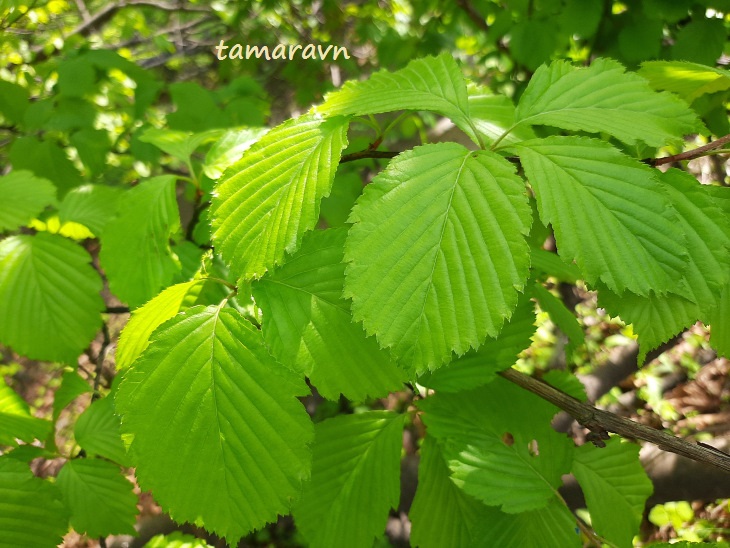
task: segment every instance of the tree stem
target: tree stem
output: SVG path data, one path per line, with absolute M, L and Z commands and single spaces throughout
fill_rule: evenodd
M 701 157 L 710 151 L 720 148 L 729 143 L 730 143 L 730 134 L 729 134 L 698 148 L 675 155 L 655 159 L 650 162 L 652 166 L 658 166 L 670 163 L 686 160 L 690 160 Z

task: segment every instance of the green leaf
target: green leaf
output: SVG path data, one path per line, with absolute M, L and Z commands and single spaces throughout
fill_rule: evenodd
M 144 546 L 144 548 L 215 548 L 202 539 L 196 538 L 190 535 L 185 535 L 179 531 L 176 531 L 168 535 L 157 535 L 151 538 Z
M 710 94 L 730 89 L 730 73 L 726 70 L 684 61 L 649 61 L 643 63 L 638 73 L 649 81 L 650 85 L 656 89 L 674 92 L 689 102 L 705 94 Z
M 575 315 L 567 308 L 563 302 L 549 291 L 540 283 L 535 283 L 532 287 L 533 292 L 542 310 L 548 313 L 551 319 L 564 335 L 568 337 L 569 342 L 566 348 L 566 359 L 570 362 L 574 350 L 585 343 L 585 335 Z
M 46 179 L 37 177 L 30 171 L 21 170 L 12 172 L 7 175 L 0 177 L 0 195 L 2 199 L 0 206 L 0 231 L 12 231 L 27 224 L 34 218 L 43 211 L 44 207 L 56 204 L 56 187 Z
M 33 476 L 27 464 L 5 456 L 0 458 L 0 501 L 2 501 L 2 512 L 0 512 L 0 529 L 4 546 L 13 547 L 43 547 L 59 545 L 68 529 L 68 516 L 56 487 L 50 482 Z
M 189 162 L 193 153 L 199 147 L 206 143 L 216 140 L 223 134 L 223 130 L 210 130 L 198 133 L 193 133 L 163 129 L 150 128 L 145 131 L 140 138 L 140 141 L 152 144 L 161 150 L 185 163 Z
M 214 245 L 232 269 L 233 274 L 246 280 L 260 277 L 269 269 L 282 262 L 286 252 L 293 253 L 299 247 L 303 233 L 315 227 L 319 217 L 319 201 L 329 194 L 340 154 L 347 143 L 346 136 L 348 120 L 344 118 L 324 121 L 313 116 L 305 116 L 287 122 L 271 130 L 246 152 L 241 160 L 229 169 L 217 185 L 211 207 Z
M 111 151 L 112 145 L 110 140 L 108 131 L 100 129 L 87 128 L 74 132 L 70 137 L 70 143 L 77 149 L 80 159 L 92 174 L 101 174 L 107 167 L 107 154 Z
M 95 236 L 100 236 L 107 224 L 116 214 L 122 191 L 118 188 L 102 185 L 93 185 L 89 184 L 77 187 L 68 192 L 59 207 L 59 218 L 62 224 L 72 222 L 81 224 L 88 228 Z
M 489 338 L 476 350 L 472 350 L 433 372 L 426 373 L 418 379 L 419 384 L 441 391 L 450 392 L 472 389 L 490 382 L 498 372 L 510 368 L 517 360 L 518 354 L 531 345 L 531 338 L 536 331 L 534 306 L 529 297 L 523 294 L 510 320 L 504 325 L 497 338 Z
M 726 357 L 730 357 L 730 284 L 726 284 L 719 295 L 717 307 L 709 314 L 708 320 L 711 325 L 711 334 L 710 341 L 713 348 L 721 355 Z
M 27 170 L 33 172 L 36 176 L 50 180 L 56 185 L 58 193 L 60 199 L 68 190 L 81 184 L 82 180 L 79 172 L 66 154 L 65 150 L 55 143 L 50 141 L 42 141 L 34 137 L 19 137 L 14 141 L 9 150 L 8 155 L 14 171 Z
M 332 190 L 329 196 L 323 199 L 321 203 L 321 216 L 330 228 L 345 225 L 352 209 L 358 197 L 362 194 L 363 188 L 363 182 L 358 171 L 353 171 L 342 173 L 342 168 L 340 168 L 334 180 Z
M 121 437 L 120 428 L 120 420 L 114 411 L 113 398 L 108 396 L 92 403 L 77 419 L 74 429 L 74 435 L 77 442 L 89 455 L 97 455 L 111 460 L 123 466 L 129 466 L 129 458 Z
M 469 118 L 469 107 L 466 84 L 460 69 L 451 55 L 446 52 L 436 57 L 427 57 L 413 60 L 403 69 L 393 72 L 381 70 L 371 75 L 367 81 L 348 81 L 338 90 L 327 94 L 322 105 L 314 108 L 314 111 L 328 116 L 341 115 L 367 115 L 402 110 L 431 111 L 449 118 L 472 139 L 477 140 Z
M 581 278 L 581 271 L 572 263 L 568 264 L 562 260 L 558 254 L 534 247 L 531 247 L 531 268 L 547 276 L 552 276 L 563 282 L 574 284 Z
M 598 534 L 619 546 L 631 546 L 634 534 L 638 534 L 646 501 L 653 491 L 652 484 L 639 460 L 639 445 L 624 443 L 617 437 L 608 441 L 605 448 L 599 448 L 591 444 L 586 444 L 576 449 L 572 471 L 584 492 L 593 527 Z
M 123 477 L 118 466 L 108 462 L 96 459 L 78 459 L 67 461 L 57 476 L 57 485 L 70 512 L 70 524 L 79 533 L 84 533 L 91 537 L 105 537 L 111 534 L 137 534 L 134 526 L 137 513 L 137 497 L 133 492 L 133 485 Z
M 63 60 L 58 66 L 58 86 L 60 95 L 70 97 L 82 97 L 92 92 L 94 88 L 96 80 L 96 74 L 93 66 L 86 57 L 77 57 Z
M 557 489 L 562 483 L 561 476 L 569 471 L 573 456 L 573 443 L 569 438 L 555 432 L 549 424 L 557 408 L 498 376 L 487 385 L 470 391 L 454 393 L 440 392 L 419 402 L 428 431 L 439 443 L 452 474 L 452 480 L 468 494 L 489 505 L 498 506 L 506 513 L 518 513 L 545 507 L 554 496 Z
M 337 401 L 341 393 L 350 400 L 361 401 L 369 397 L 379 397 L 399 389 L 406 378 L 405 372 L 397 367 L 386 351 L 380 349 L 373 337 L 366 338 L 361 325 L 352 322 L 349 302 L 342 298 L 345 266 L 342 261 L 347 230 L 342 228 L 315 232 L 305 235 L 300 250 L 280 268 L 269 273 L 252 286 L 254 298 L 263 311 L 263 334 L 272 355 L 280 362 L 296 370 L 304 372 L 325 398 Z
M 510 40 L 509 45 L 511 53 L 515 60 L 530 71 L 538 70 L 539 66 L 550 59 L 552 53 L 559 47 L 560 41 L 559 29 L 554 20 L 548 19 L 531 19 L 517 22 L 510 31 Z
M 107 223 L 101 238 L 102 248 L 100 254 L 100 261 L 107 275 L 112 292 L 132 307 L 139 306 L 157 294 L 162 287 L 167 287 L 180 266 L 172 257 L 168 238 L 179 229 L 180 223 L 175 191 L 175 176 L 161 176 L 148 179 L 124 193 L 119 202 L 118 216 Z
M 421 448 L 421 458 L 419 466 L 417 490 L 409 514 L 412 526 L 410 538 L 411 545 L 423 548 L 441 548 L 447 546 L 470 546 L 473 532 L 480 522 L 495 511 L 484 505 L 458 488 L 449 476 L 449 470 L 438 446 L 431 435 L 426 435 Z M 490 544 L 484 546 L 503 546 Z
M 4 378 L 0 375 L 0 445 L 13 446 L 17 445 L 16 439 L 29 443 L 37 439 L 44 440 L 50 434 L 52 425 L 49 421 L 33 417 L 27 403 L 11 388 L 6 383 Z
M 545 225 L 552 224 L 560 257 L 567 262 L 575 261 L 589 284 L 594 285 L 599 278 L 613 291 L 620 293 L 627 289 L 643 296 L 651 291 L 663 293 L 675 288 L 686 267 L 685 239 L 678 225 L 678 219 L 657 178 L 658 172 L 623 154 L 605 142 L 579 137 L 550 137 L 521 143 L 512 147 L 519 154 L 523 166 L 536 195 L 541 220 Z
M 678 142 L 686 134 L 693 133 L 701 129 L 701 124 L 691 109 L 683 102 L 671 94 L 654 92 L 643 78 L 635 74 L 624 72 L 624 67 L 612 60 L 598 59 L 588 68 L 577 68 L 564 61 L 556 61 L 547 66 L 540 67 L 534 74 L 520 100 L 515 113 L 516 124 L 547 125 L 570 130 L 580 130 L 595 133 L 607 133 L 629 144 L 641 141 L 651 146 L 663 146 L 669 142 Z
M 196 279 L 188 282 L 177 284 L 167 288 L 143 306 L 134 311 L 121 333 L 117 347 L 116 356 L 116 368 L 120 371 L 130 366 L 144 350 L 148 345 L 150 336 L 156 328 L 182 310 L 186 299 L 194 289 L 199 289 L 198 285 L 206 280 Z
M 546 507 L 517 514 L 508 514 L 494 510 L 478 524 L 473 533 L 472 548 L 489 547 L 512 548 L 542 548 L 546 547 L 579 548 L 583 546 L 575 518 L 566 506 L 556 498 L 552 498 Z
M 92 388 L 89 383 L 80 376 L 76 370 L 68 370 L 63 373 L 60 386 L 54 394 L 53 407 L 53 417 L 54 421 L 58 419 L 62 410 L 79 396 L 85 393 L 91 392 Z
M 293 514 L 298 528 L 312 546 L 371 547 L 376 537 L 384 531 L 390 509 L 398 506 L 400 487 L 400 458 L 404 416 L 385 411 L 372 411 L 358 414 L 340 416 L 318 423 L 315 427 L 311 480 L 305 483 L 301 499 L 294 506 Z
M 105 306 L 99 294 L 103 286 L 98 273 L 90 266 L 91 258 L 83 248 L 58 235 L 39 233 L 35 236 L 23 235 L 13 236 L 0 242 L 0 342 L 12 346 L 15 351 L 32 359 L 63 362 L 75 364 L 77 358 L 97 333 L 101 323 L 100 313 Z
M 286 512 L 309 472 L 309 443 L 312 437 L 312 425 L 304 408 L 297 398 L 308 391 L 302 380 L 272 359 L 266 350 L 261 334 L 233 309 L 199 306 L 191 308 L 168 321 L 155 332 L 147 349 L 126 373 L 116 395 L 116 409 L 122 416 L 123 431 L 133 435 L 131 450 L 135 458 L 137 478 L 144 489 L 151 489 L 160 505 L 177 521 L 197 521 L 234 544 L 241 536 Z
M 612 315 L 621 317 L 625 322 L 634 324 L 641 350 L 639 357 L 640 364 L 647 352 L 658 346 L 680 331 L 692 325 L 699 319 L 707 318 L 716 305 L 730 274 L 730 223 L 707 189 L 711 188 L 697 182 L 693 176 L 680 170 L 672 169 L 660 175 L 665 191 L 677 213 L 677 225 L 685 235 L 689 257 L 689 261 L 680 282 L 684 290 L 682 295 L 671 293 L 659 296 L 652 294 L 642 297 L 628 293 L 619 296 L 607 291 L 599 291 L 599 301 Z
M 727 32 L 723 19 L 697 17 L 681 27 L 677 34 L 671 53 L 672 59 L 700 63 L 706 65 L 714 65 L 722 55 L 727 39 Z
M 0 113 L 5 119 L 14 124 L 19 124 L 23 121 L 26 109 L 30 103 L 30 99 L 29 92 L 20 85 L 2 80 L 0 80 Z
M 503 133 L 514 125 L 515 119 L 515 107 L 510 98 L 503 95 L 495 95 L 485 86 L 470 84 L 468 88 L 468 102 L 471 121 L 482 138 L 483 142 L 487 143 L 497 140 Z M 537 137 L 530 126 L 525 125 L 517 128 L 506 136 L 502 142 L 509 143 L 515 143 L 523 140 L 532 139 Z
M 240 159 L 244 151 L 248 149 L 265 134 L 269 130 L 266 128 L 245 128 L 247 129 L 230 130 L 223 134 L 210 149 L 207 153 L 203 165 L 203 170 L 206 175 L 212 179 L 218 179 L 228 167 Z
M 381 347 L 390 347 L 403 364 L 420 372 L 438 367 L 451 359 L 452 350 L 459 355 L 480 345 L 487 335 L 497 337 L 505 318 L 511 315 L 529 270 L 529 249 L 525 240 L 532 220 L 523 181 L 514 174 L 514 167 L 500 156 L 486 151 L 471 152 L 456 143 L 442 143 L 418 147 L 401 154 L 367 186 L 349 220 L 356 223 L 350 230 L 344 257 L 349 263 L 346 271 L 345 296 L 352 299 L 355 320 L 362 321 L 368 334 L 376 334 Z

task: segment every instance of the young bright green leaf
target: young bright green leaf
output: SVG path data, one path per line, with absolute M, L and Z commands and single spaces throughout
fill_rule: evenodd
M 77 459 L 67 461 L 57 476 L 57 485 L 70 512 L 70 524 L 79 533 L 84 533 L 91 537 L 105 537 L 110 534 L 126 534 L 137 535 L 134 526 L 137 513 L 137 497 L 133 492 L 133 485 L 122 476 L 120 468 L 113 463 L 97 459 Z
M 13 446 L 17 445 L 16 439 L 30 443 L 37 439 L 44 440 L 51 431 L 52 425 L 49 421 L 37 418 L 32 416 L 27 403 L 11 388 L 6 383 L 4 378 L 0 375 L 0 446 Z
M 308 392 L 304 382 L 268 354 L 261 334 L 236 311 L 230 308 L 196 306 L 176 316 L 155 331 L 148 347 L 127 372 L 116 394 L 116 410 L 122 417 L 123 432 L 133 435 L 131 447 L 140 486 L 153 492 L 157 501 L 178 521 L 197 521 L 234 544 L 241 536 L 286 512 L 309 472 L 309 443 L 312 437 L 312 426 L 306 411 L 297 398 Z
M 2 199 L 0 203 L 0 232 L 16 230 L 20 226 L 27 225 L 29 221 L 41 213 L 46 206 L 55 205 L 56 199 L 56 189 L 53 183 L 43 178 L 37 177 L 30 171 L 21 170 L 12 172 L 7 175 L 0 177 L 0 195 Z
M 449 476 L 450 472 L 443 457 L 439 446 L 430 435 L 426 435 L 421 448 L 421 458 L 419 466 L 417 490 L 409 513 L 409 517 L 412 525 L 410 541 L 413 546 L 423 548 L 441 548 L 445 546 L 467 546 L 471 544 L 472 534 L 478 524 L 497 511 L 486 506 L 457 487 Z M 503 546 L 490 544 L 484 546 Z
M 588 283 L 594 285 L 599 278 L 613 291 L 620 293 L 627 289 L 641 295 L 677 290 L 686 266 L 687 253 L 684 236 L 678 224 L 678 218 L 658 180 L 654 170 L 623 154 L 605 142 L 581 137 L 551 137 L 521 143 L 512 147 L 519 155 L 528 178 L 535 192 L 542 223 L 553 226 L 559 254 L 566 262 L 575 261 Z
M 325 120 L 309 115 L 287 122 L 271 130 L 246 152 L 239 162 L 230 167 L 217 185 L 211 207 L 214 244 L 234 273 L 244 280 L 259 278 L 269 269 L 282 262 L 286 252 L 293 253 L 299 247 L 303 234 L 314 227 L 318 221 L 320 200 L 329 194 L 341 151 L 346 147 L 347 118 Z
M 467 392 L 449 393 L 440 392 L 419 402 L 428 431 L 439 442 L 455 483 L 468 494 L 489 505 L 498 506 L 506 513 L 518 513 L 545 507 L 554 496 L 556 490 L 562 483 L 561 476 L 569 471 L 573 457 L 573 443 L 569 438 L 553 431 L 550 422 L 557 408 L 498 376 L 487 385 Z
M 167 535 L 157 535 L 151 538 L 144 546 L 144 548 L 215 548 L 208 544 L 205 540 L 188 535 L 186 535 L 179 531 L 176 531 Z
M 510 368 L 517 360 L 517 355 L 531 344 L 531 338 L 536 330 L 534 305 L 527 295 L 522 295 L 512 316 L 504 325 L 497 338 L 489 338 L 476 350 L 472 350 L 454 360 L 447 365 L 419 377 L 418 383 L 438 391 L 453 392 L 472 389 L 490 382 L 498 372 Z
M 177 284 L 167 288 L 144 305 L 134 311 L 121 333 L 117 347 L 116 356 L 116 370 L 122 370 L 130 366 L 148 345 L 150 336 L 156 328 L 182 310 L 184 302 L 190 293 L 202 283 L 205 279 L 195 279 L 188 282 Z
M 609 440 L 603 449 L 587 443 L 576 449 L 572 471 L 583 490 L 591 517 L 592 525 L 598 534 L 619 546 L 631 546 L 633 536 L 638 533 L 646 501 L 653 491 L 652 484 L 639 460 L 639 446 L 614 438 Z
M 355 320 L 362 321 L 368 334 L 376 334 L 381 347 L 392 347 L 393 353 L 407 367 L 414 367 L 418 373 L 437 368 L 450 359 L 453 351 L 460 355 L 480 345 L 487 336 L 497 337 L 505 318 L 511 316 L 529 269 L 529 249 L 525 240 L 532 220 L 523 181 L 514 174 L 514 167 L 500 156 L 486 151 L 471 152 L 456 143 L 442 143 L 418 147 L 399 155 L 366 189 L 349 218 L 355 224 L 350 230 L 345 252 L 347 262 L 345 296 L 352 299 Z
M 207 153 L 203 165 L 203 170 L 206 175 L 212 179 L 218 179 L 229 166 L 239 160 L 244 151 L 248 149 L 265 134 L 269 130 L 266 128 L 245 128 L 247 129 L 229 130 L 220 137 L 211 147 Z
M 379 397 L 398 389 L 406 379 L 406 373 L 396 366 L 386 351 L 380 349 L 374 337 L 366 337 L 361 324 L 353 323 L 350 311 L 350 303 L 342 298 L 345 266 L 342 262 L 347 229 L 341 228 L 315 232 L 305 235 L 300 250 L 281 267 L 269 273 L 253 286 L 253 294 L 263 313 L 263 335 L 274 357 L 280 362 L 306 374 L 325 398 L 337 400 L 341 393 L 350 400 L 361 401 L 368 397 Z
M 120 433 L 120 418 L 115 414 L 113 398 L 108 396 L 92 403 L 77 419 L 74 429 L 74 435 L 77 442 L 89 455 L 97 455 L 111 460 L 121 465 L 128 466 L 130 462 Z
M 222 135 L 224 130 L 216 129 L 197 133 L 193 133 L 163 129 L 150 128 L 146 130 L 140 138 L 141 141 L 152 144 L 161 150 L 183 162 L 189 162 L 191 156 L 197 148 L 208 142 L 214 141 Z
M 445 52 L 435 57 L 425 57 L 411 61 L 405 68 L 391 73 L 384 69 L 373 74 L 365 81 L 347 81 L 341 89 L 327 94 L 322 105 L 314 108 L 314 111 L 328 116 L 341 115 L 367 115 L 402 110 L 431 111 L 449 118 L 472 139 L 477 140 L 469 118 L 469 107 L 466 83 L 460 69 L 451 55 Z
M 493 95 L 487 87 L 470 84 L 468 88 L 468 98 L 469 114 L 473 124 L 485 143 L 493 142 L 514 125 L 515 119 L 515 107 L 511 99 L 505 95 Z M 532 139 L 537 137 L 530 126 L 525 125 L 517 128 L 506 136 L 502 142 L 507 143 L 515 143 L 523 140 Z
M 543 548 L 547 547 L 574 548 L 579 548 L 583 546 L 575 518 L 569 509 L 558 498 L 553 498 L 546 507 L 517 514 L 508 514 L 495 509 L 474 528 L 472 544 L 468 545 L 472 548 L 492 547 L 509 548 Z
M 61 380 L 61 384 L 54 394 L 53 407 L 53 417 L 56 421 L 62 410 L 75 399 L 79 396 L 85 393 L 91 392 L 92 388 L 88 382 L 82 378 L 76 370 L 68 370 L 64 372 Z
M 541 309 L 549 314 L 550 318 L 563 334 L 568 337 L 569 342 L 566 348 L 566 359 L 570 361 L 574 350 L 585 343 L 585 335 L 575 315 L 566 307 L 564 303 L 538 282 L 533 285 L 532 289 Z
M 107 275 L 112 292 L 132 307 L 139 306 L 157 294 L 162 287 L 167 287 L 180 267 L 171 254 L 169 237 L 178 230 L 180 223 L 175 193 L 175 176 L 160 176 L 146 180 L 135 187 L 126 191 L 120 200 L 117 217 L 108 222 L 101 237 L 100 261 Z
M 56 486 L 49 481 L 35 477 L 25 463 L 3 455 L 0 459 L 0 499 L 3 508 L 0 514 L 0 531 L 2 531 L 2 545 L 10 547 L 42 547 L 59 545 L 68 529 L 68 515 Z
M 404 416 L 385 411 L 371 411 L 363 413 L 339 416 L 319 423 L 315 426 L 311 480 L 305 483 L 301 497 L 294 507 L 293 514 L 298 528 L 312 546 L 341 546 L 370 548 L 376 537 L 384 532 L 390 508 L 397 508 L 400 491 L 400 457 Z
M 119 188 L 93 184 L 78 186 L 67 193 L 59 207 L 59 218 L 61 223 L 75 222 L 84 225 L 97 237 L 102 234 L 104 228 L 116 213 L 122 192 Z
M 90 264 L 91 258 L 83 248 L 58 235 L 39 233 L 35 236 L 25 235 L 12 236 L 0 242 L 0 342 L 12 347 L 15 351 L 32 359 L 63 362 L 75 364 L 78 356 L 88 345 L 100 327 L 104 303 L 99 293 L 102 288 L 101 278 Z
M 655 89 L 671 91 L 683 97 L 687 102 L 691 102 L 698 97 L 705 94 L 710 94 L 730 89 L 730 71 L 684 61 L 649 61 L 643 63 L 638 73 L 649 81 L 650 85 Z
M 626 73 L 624 67 L 612 60 L 600 59 L 585 68 L 577 68 L 565 61 L 560 60 L 539 68 L 532 77 L 517 106 L 515 117 L 516 124 L 547 125 L 570 130 L 579 130 L 595 133 L 607 133 L 628 144 L 641 141 L 651 146 L 663 146 L 669 142 L 679 142 L 683 136 L 700 130 L 702 126 L 694 112 L 680 99 L 666 92 L 660 93 L 653 91 L 646 80 L 633 73 Z

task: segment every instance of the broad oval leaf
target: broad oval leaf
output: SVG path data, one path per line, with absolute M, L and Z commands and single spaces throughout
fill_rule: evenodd
M 649 61 L 643 63 L 638 73 L 649 81 L 650 85 L 655 89 L 671 91 L 681 96 L 689 103 L 701 95 L 714 93 L 730 89 L 730 75 L 729 71 L 695 63 L 683 61 Z
M 514 174 L 514 167 L 501 157 L 486 151 L 472 152 L 453 142 L 418 147 L 398 156 L 366 189 L 353 210 L 350 221 L 355 223 L 349 233 L 345 254 L 347 262 L 345 296 L 352 298 L 355 320 L 362 321 L 367 332 L 376 335 L 381 347 L 391 347 L 395 356 L 418 372 L 436 368 L 451 359 L 452 351 L 460 355 L 482 343 L 487 335 L 495 337 L 515 306 L 529 270 L 529 248 L 525 240 L 532 220 L 523 181 Z
M 57 477 L 57 485 L 70 512 L 70 524 L 79 533 L 85 533 L 91 537 L 105 537 L 111 534 L 127 534 L 136 535 L 135 520 L 137 513 L 137 497 L 133 492 L 133 484 L 123 476 L 119 467 L 109 462 L 97 459 L 74 459 L 66 462 Z
M 124 466 L 130 466 L 128 454 L 121 436 L 119 415 L 115 414 L 113 398 L 108 396 L 93 402 L 78 418 L 74 426 L 74 435 L 77 443 L 90 455 L 98 455 Z
M 637 294 L 645 295 L 652 291 L 659 293 L 686 290 L 681 283 L 687 257 L 684 235 L 678 225 L 678 217 L 658 180 L 654 170 L 623 154 L 605 142 L 581 137 L 550 137 L 520 143 L 510 148 L 517 152 L 536 195 L 540 217 L 545 225 L 552 224 L 560 256 L 567 262 L 575 261 L 588 283 L 595 284 L 599 279 L 615 292 L 620 293 L 627 289 Z
M 159 503 L 178 521 L 201 521 L 205 527 L 225 537 L 233 545 L 243 535 L 288 512 L 290 501 L 297 496 L 302 481 L 308 476 L 310 455 L 307 445 L 312 439 L 312 426 L 306 411 L 296 397 L 307 393 L 307 387 L 301 379 L 275 361 L 267 352 L 262 336 L 235 309 L 197 306 L 177 315 L 155 331 L 149 346 L 126 373 L 116 395 L 116 410 L 122 417 L 123 432 L 133 435 L 131 450 L 136 462 L 137 477 L 144 489 L 151 489 Z
M 107 186 L 86 184 L 75 188 L 68 192 L 59 206 L 59 220 L 62 225 L 70 222 L 82 224 L 86 227 L 96 236 L 100 236 L 104 228 L 116 213 L 122 192 L 119 188 Z
M 100 327 L 104 303 L 99 293 L 102 288 L 102 280 L 90 264 L 91 258 L 83 248 L 58 235 L 39 233 L 35 236 L 23 235 L 13 236 L 0 242 L 0 342 L 13 347 L 15 351 L 32 359 L 63 362 L 75 364 L 78 356 L 88 345 Z
M 452 56 L 445 52 L 436 57 L 426 57 L 412 61 L 403 69 L 393 72 L 384 69 L 372 74 L 366 81 L 347 81 L 340 90 L 327 94 L 322 105 L 313 110 L 328 116 L 339 115 L 358 115 L 373 114 L 403 110 L 431 111 L 450 118 L 453 122 L 476 142 L 479 142 L 469 118 L 469 107 L 466 82 L 458 66 Z
M 468 86 L 468 101 L 470 118 L 476 130 L 481 136 L 485 143 L 493 142 L 498 139 L 508 130 L 514 126 L 515 118 L 515 106 L 509 97 L 502 95 L 495 95 L 486 86 L 477 86 L 472 84 Z M 502 142 L 507 143 L 514 143 L 524 140 L 536 138 L 535 133 L 529 125 L 523 125 L 509 132 L 504 138 Z
M 60 544 L 68 529 L 68 515 L 56 486 L 49 481 L 38 478 L 33 475 L 28 465 L 8 456 L 2 456 L 0 460 L 0 501 L 2 501 L 2 512 L 0 512 L 0 531 L 2 531 L 2 541 L 5 546 L 27 547 L 56 546 Z
M 400 490 L 400 457 L 402 442 L 403 415 L 385 411 L 371 411 L 363 413 L 340 416 L 318 423 L 315 427 L 311 480 L 305 484 L 301 498 L 295 505 L 293 513 L 298 527 L 311 546 L 341 546 L 369 548 L 385 528 L 390 509 L 398 506 Z
M 646 501 L 653 491 L 653 486 L 639 460 L 639 446 L 613 438 L 607 442 L 606 447 L 599 448 L 588 443 L 576 449 L 575 458 L 572 471 L 584 492 L 593 527 L 599 535 L 619 546 L 631 546 L 634 534 L 638 534 Z
M 319 206 L 321 199 L 329 194 L 341 152 L 346 145 L 347 118 L 337 118 L 325 121 L 318 117 L 307 115 L 287 122 L 271 130 L 246 152 L 241 160 L 228 169 L 216 187 L 211 207 L 214 244 L 235 275 L 245 280 L 261 277 L 267 270 L 282 262 L 286 252 L 293 253 L 299 247 L 303 234 L 315 226 L 319 217 Z
M 218 179 L 228 167 L 240 159 L 243 153 L 265 134 L 269 130 L 266 128 L 245 128 L 243 129 L 235 129 L 229 130 L 220 137 L 211 147 L 207 153 L 205 159 L 203 166 L 204 173 L 213 180 Z
M 0 445 L 17 446 L 16 438 L 31 444 L 35 439 L 45 440 L 52 430 L 52 422 L 32 416 L 28 405 L 11 387 L 7 385 L 4 378 L 0 377 Z
M 126 191 L 120 200 L 118 216 L 107 223 L 101 237 L 100 261 L 108 277 L 111 290 L 123 301 L 134 307 L 141 305 L 158 293 L 161 288 L 168 285 L 180 267 L 170 251 L 169 238 L 180 226 L 178 208 L 175 193 L 175 178 L 171 176 L 160 176 L 146 180 L 135 187 Z
M 44 178 L 35 176 L 32 172 L 24 170 L 11 172 L 7 175 L 0 177 L 0 195 L 3 199 L 0 203 L 0 232 L 15 230 L 19 227 L 27 224 L 48 205 L 56 205 L 56 188 L 52 182 Z
M 678 142 L 685 135 L 699 131 L 703 127 L 696 115 L 686 103 L 670 93 L 653 91 L 646 80 L 633 73 L 626 73 L 623 66 L 613 60 L 597 59 L 590 67 L 578 68 L 565 61 L 560 60 L 539 68 L 532 77 L 517 106 L 515 117 L 515 124 L 548 125 L 570 130 L 580 130 L 595 133 L 607 133 L 631 145 L 640 140 L 650 146 L 663 146 L 669 142 Z
M 438 393 L 418 403 L 429 433 L 437 439 L 450 469 L 452 480 L 467 493 L 490 506 L 500 506 L 503 512 L 518 513 L 545 507 L 554 496 L 557 489 L 562 483 L 561 476 L 570 470 L 574 448 L 572 440 L 552 430 L 550 422 L 557 408 L 534 395 L 501 378 L 497 377 L 487 385 L 473 390 L 454 393 Z
M 347 229 L 342 228 L 311 232 L 305 236 L 301 249 L 280 268 L 269 273 L 252 287 L 256 302 L 263 312 L 262 330 L 268 346 L 278 361 L 297 370 L 303 371 L 326 399 L 337 400 L 341 393 L 350 400 L 361 401 L 368 397 L 379 397 L 398 389 L 406 379 L 405 371 L 397 367 L 386 351 L 380 349 L 374 337 L 367 337 L 361 325 L 352 321 L 350 303 L 342 298 L 345 266 L 342 262 Z

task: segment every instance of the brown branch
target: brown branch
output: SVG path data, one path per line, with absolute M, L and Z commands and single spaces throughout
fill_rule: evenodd
M 700 462 L 704 462 L 730 472 L 730 455 L 703 444 L 692 443 L 664 432 L 615 415 L 586 404 L 543 382 L 513 369 L 509 369 L 500 373 L 502 377 L 535 394 L 567 412 L 581 424 L 589 429 L 598 446 L 601 439 L 607 439 L 609 431 L 627 438 L 640 439 L 654 444 L 663 450 L 675 453 Z
M 476 25 L 476 26 L 485 31 L 489 30 L 489 27 L 482 15 L 466 0 L 457 0 L 456 4 L 463 10 L 466 14 Z
M 691 160 L 702 156 L 708 152 L 722 147 L 730 142 L 730 134 L 729 134 L 698 148 L 678 154 L 666 157 L 655 159 L 651 161 L 651 165 L 658 166 L 670 163 L 686 160 Z
M 359 151 L 342 156 L 340 163 L 344 163 L 358 160 L 371 158 L 378 159 L 391 159 L 400 154 L 400 152 L 388 151 L 381 151 L 371 150 L 367 150 Z

